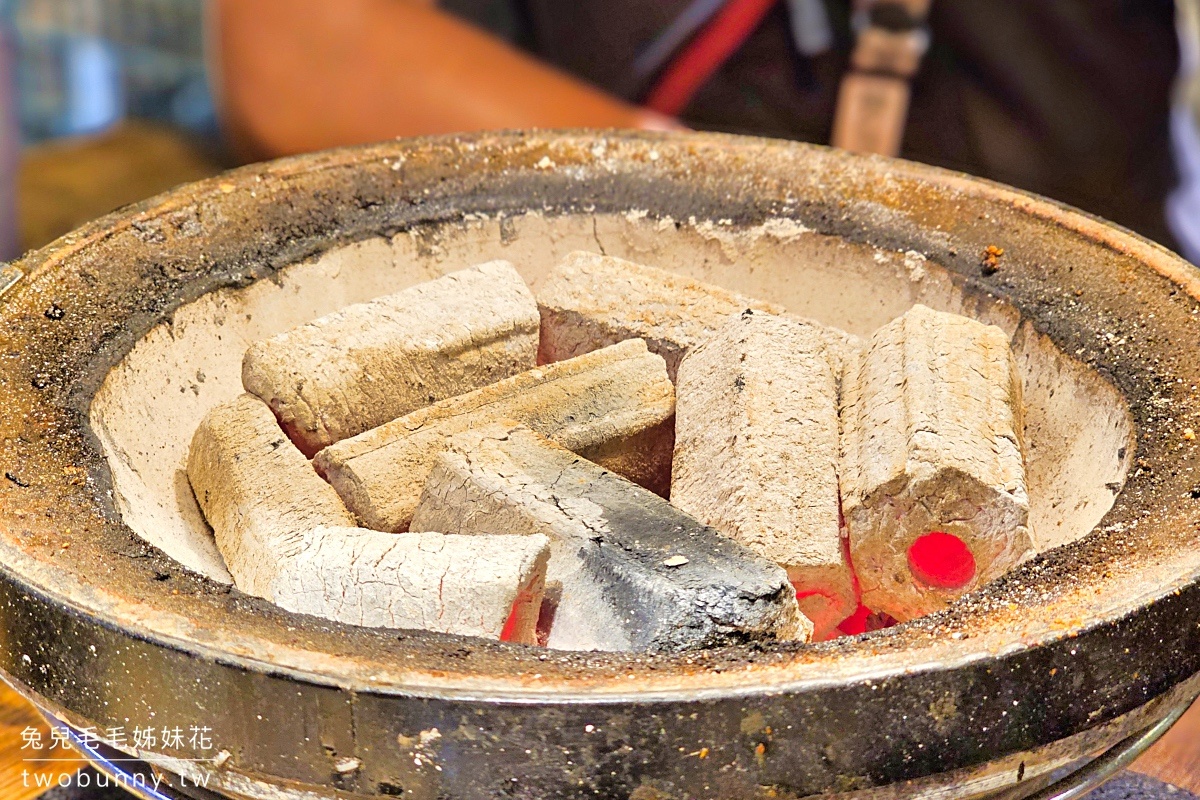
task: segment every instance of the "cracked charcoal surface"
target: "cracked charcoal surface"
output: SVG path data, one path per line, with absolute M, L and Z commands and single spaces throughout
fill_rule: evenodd
M 903 621 L 942 609 L 955 598 L 988 582 L 1035 553 L 1029 526 L 1024 467 L 1022 387 L 1006 335 L 998 328 L 919 305 L 875 333 L 859 364 L 844 383 L 842 485 L 843 508 L 865 605 Z M 957 589 L 935 588 L 911 577 L 907 553 L 914 540 L 929 531 L 944 531 L 961 539 L 970 548 L 978 568 L 972 580 Z
M 243 360 L 242 379 L 245 389 L 268 403 L 291 438 L 307 454 L 377 426 L 436 401 L 487 385 L 536 366 L 539 317 L 533 296 L 510 263 L 494 261 L 413 286 L 398 293 L 351 306 L 251 346 Z
M 647 351 L 644 341 L 630 340 L 574 359 L 541 367 L 458 397 L 447 399 L 321 451 L 313 462 L 363 524 L 374 529 L 397 531 L 408 527 L 426 479 L 439 453 L 447 449 L 451 437 L 481 425 L 509 419 L 518 421 L 619 473 L 647 486 L 667 488 L 673 432 L 674 392 L 660 357 Z
M 632 649 L 631 639 L 614 607 L 605 600 L 603 586 L 584 568 L 579 541 L 572 530 L 565 530 L 560 501 L 542 486 L 513 480 L 511 463 L 479 449 L 479 442 L 491 435 L 503 435 L 504 428 L 490 427 L 456 438 L 455 443 L 463 452 L 442 452 L 426 484 L 412 521 L 413 530 L 429 529 L 464 534 L 509 534 L 534 535 L 544 531 L 551 535 L 551 552 L 546 583 L 560 586 L 560 598 L 546 644 L 553 649 L 623 651 Z M 576 506 L 577 511 L 586 515 L 588 508 Z
M 802 322 L 768 314 L 743 312 L 730 317 L 708 340 L 684 356 L 677 381 L 677 413 L 671 503 L 785 569 L 801 596 L 800 608 L 815 625 L 815 639 L 827 639 L 857 605 L 852 576 L 844 555 L 841 541 L 837 461 L 839 443 L 838 394 L 840 354 L 831 353 L 822 330 Z
M 515 601 L 522 592 L 535 607 L 540 597 L 549 551 L 545 537 L 487 536 L 477 537 L 447 536 L 437 532 L 396 535 L 358 528 L 332 488 L 317 476 L 309 462 L 284 435 L 264 402 L 245 393 L 234 400 L 218 406 L 207 415 L 194 436 L 188 464 L 189 479 L 238 588 L 290 610 L 350 624 L 374 627 L 412 628 L 497 638 Z M 523 641 L 532 641 L 532 625 L 525 625 Z
M 216 542 L 240 590 L 273 600 L 273 586 L 280 563 L 296 555 L 302 549 L 305 531 L 318 527 L 354 527 L 355 521 L 330 486 L 320 479 L 304 456 L 288 440 L 264 402 L 247 393 L 211 409 L 194 434 L 188 458 L 187 470 L 192 489 L 215 535 Z
M 275 585 L 276 603 L 289 610 L 368 627 L 417 629 L 498 639 L 516 602 L 520 621 L 512 641 L 535 644 L 535 625 L 543 589 L 550 544 L 544 536 L 464 536 L 430 532 L 388 534 L 357 528 L 319 528 L 306 532 L 302 551 L 283 565 Z
M 746 642 L 808 638 L 812 626 L 800 614 L 785 571 L 679 511 L 663 499 L 541 437 L 524 427 L 494 427 L 456 439 L 455 454 L 443 456 L 423 496 L 418 520 L 452 530 L 467 532 L 543 532 L 556 543 L 550 578 L 565 575 L 563 605 L 574 618 L 586 618 L 587 612 L 571 610 L 568 592 L 573 580 L 593 585 L 611 608 L 632 650 L 647 652 L 672 652 Z M 682 554 L 688 562 L 674 566 L 665 563 Z M 594 628 L 611 619 L 607 616 L 593 621 Z

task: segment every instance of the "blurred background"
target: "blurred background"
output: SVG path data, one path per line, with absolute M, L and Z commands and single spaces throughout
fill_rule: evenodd
M 0 259 L 40 245 L 115 207 L 246 161 L 390 137 L 493 128 L 591 126 L 722 130 L 834 144 L 853 150 L 894 154 L 995 179 L 1059 199 L 1124 225 L 1198 261 L 1200 251 L 1200 138 L 1195 121 L 1200 0 L 653 0 L 72 0 L 0 0 Z

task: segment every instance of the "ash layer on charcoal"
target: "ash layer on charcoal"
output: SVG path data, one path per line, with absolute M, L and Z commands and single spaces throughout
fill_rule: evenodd
M 855 582 L 843 548 L 837 467 L 839 440 L 838 395 L 840 357 L 832 353 L 822 332 L 809 324 L 750 310 L 728 317 L 724 325 L 682 359 L 677 378 L 676 440 L 672 472 L 671 503 L 785 569 L 798 595 L 801 610 L 814 623 L 814 639 L 824 640 L 837 634 L 837 626 L 853 613 L 857 605 Z
M 842 497 L 852 556 L 866 606 L 902 621 L 940 610 L 956 598 L 992 580 L 1034 553 L 1034 541 L 1027 523 L 1028 509 L 1024 470 L 1022 386 L 1006 335 L 999 328 L 918 305 L 876 332 L 856 368 L 850 370 L 843 389 Z
M 749 309 L 777 315 L 785 314 L 782 306 L 758 300 L 670 272 L 611 257 L 582 251 L 571 253 L 549 273 L 537 296 L 541 319 L 539 362 L 548 363 L 574 357 L 630 338 L 644 338 L 650 350 L 664 357 L 671 380 L 675 381 L 680 361 L 688 350 L 704 341 L 732 314 Z M 855 339 L 843 332 L 811 323 L 840 352 Z
M 502 420 L 517 420 L 575 452 L 638 483 L 665 494 L 669 484 L 671 450 L 673 445 L 674 390 L 661 357 L 650 352 L 642 340 L 630 340 L 579 357 L 535 369 L 466 394 L 445 400 L 320 451 L 313 463 L 365 526 L 380 530 L 398 531 L 407 529 L 425 482 L 439 454 L 448 448 L 452 436 Z
M 511 535 L 464 536 L 434 532 L 387 534 L 360 528 L 319 528 L 306 532 L 301 550 L 284 564 L 275 583 L 275 602 L 288 610 L 367 627 L 419 629 L 476 636 L 526 644 L 537 644 L 536 628 L 542 602 L 550 543 L 543 537 L 519 537 Z
M 621 642 L 638 652 L 673 652 L 766 640 L 808 639 L 812 629 L 800 611 L 784 570 L 682 512 L 658 496 L 578 456 L 520 425 L 496 427 L 455 438 L 453 452 L 443 453 L 426 486 L 413 524 L 466 533 L 518 532 L 535 535 L 543 532 L 555 543 L 549 577 L 564 585 L 555 626 L 578 626 L 560 638 L 551 632 L 551 646 L 570 637 L 613 641 L 613 634 L 605 628 L 617 624 Z
M 729 315 L 750 308 L 779 315 L 784 309 L 670 272 L 611 257 L 580 251 L 569 254 L 547 277 L 536 297 L 541 315 L 539 361 L 546 363 L 571 358 L 628 339 L 643 338 L 651 351 L 663 356 L 673 382 L 684 353 L 712 333 Z
M 494 261 L 448 275 L 369 302 L 351 306 L 251 346 L 242 361 L 243 388 L 267 402 L 292 440 L 309 456 L 328 445 L 363 432 L 436 401 L 467 392 L 536 366 L 539 318 L 535 300 L 516 270 L 506 261 Z
M 239 588 L 250 594 L 273 600 L 275 579 L 281 562 L 299 552 L 304 532 L 317 527 L 355 526 L 355 521 L 331 487 L 316 475 L 305 457 L 289 443 L 267 406 L 255 396 L 244 394 L 209 411 L 193 435 L 186 468 L 193 492 L 214 534 L 218 546 Z
M 743 643 L 760 646 L 869 630 L 932 612 L 1005 572 L 1033 551 L 1024 486 L 1020 383 L 1006 337 L 999 329 L 918 306 L 863 341 L 714 286 L 614 258 L 574 252 L 551 274 L 537 303 L 510 264 L 495 261 L 342 311 L 257 345 L 244 358 L 243 380 L 271 402 L 246 395 L 212 411 L 196 434 L 187 469 L 237 586 L 291 610 L 354 624 L 460 633 L 564 648 L 666 653 Z M 318 451 L 313 464 L 281 433 L 280 426 L 305 448 L 361 430 Z
M 286 438 L 266 404 L 252 395 L 244 394 L 209 411 L 194 436 L 186 468 L 193 490 L 238 588 L 289 610 L 351 624 L 375 627 L 414 628 L 471 635 L 533 643 L 549 553 L 548 539 L 541 536 L 458 536 L 439 533 L 391 534 L 358 528 L 333 489 L 318 477 L 303 454 Z

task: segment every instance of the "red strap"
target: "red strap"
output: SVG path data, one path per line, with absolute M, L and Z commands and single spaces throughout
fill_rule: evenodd
M 646 106 L 669 116 L 676 116 L 684 110 L 695 94 L 711 77 L 743 44 L 758 27 L 778 0 L 730 0 L 667 67 L 647 98 Z

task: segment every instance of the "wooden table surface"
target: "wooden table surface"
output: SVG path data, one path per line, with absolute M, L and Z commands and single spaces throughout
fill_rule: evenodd
M 1200 795 L 1200 701 L 1198 701 L 1173 728 L 1137 761 L 1132 767 L 1134 771 L 1150 776 Z
M 4 684 L 0 682 L 0 798 L 7 800 L 29 800 L 43 793 L 46 789 L 39 787 L 39 775 L 43 780 L 42 787 L 53 785 L 59 775 L 70 775 L 83 766 L 83 760 L 43 762 L 32 761 L 32 750 L 24 747 L 23 731 L 32 726 L 38 730 L 43 741 L 50 739 L 48 727 L 41 716 L 21 696 Z M 63 757 L 59 751 L 55 751 L 55 758 Z
M 25 154 L 19 187 L 20 227 L 25 248 L 39 247 L 79 225 L 121 205 L 154 195 L 174 185 L 212 175 L 223 167 L 211 154 L 166 129 L 136 123 L 125 125 L 102 137 L 33 148 Z M 35 787 L 25 787 L 22 773 L 55 775 L 73 773 L 80 765 L 73 762 L 58 762 L 33 765 L 23 760 L 29 751 L 22 751 L 22 732 L 29 725 L 39 726 L 45 739 L 46 727 L 40 716 L 18 695 L 0 682 L 0 800 L 27 800 L 42 792 Z M 1200 703 L 1196 704 L 1169 733 L 1135 763 L 1132 769 L 1200 795 Z

